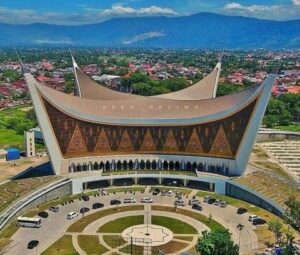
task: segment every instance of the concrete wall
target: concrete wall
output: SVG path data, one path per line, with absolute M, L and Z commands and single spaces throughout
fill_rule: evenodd
M 264 142 L 269 142 L 287 140 L 300 140 L 300 133 L 292 132 L 283 132 L 265 133 L 259 132 L 256 141 L 257 143 Z
M 226 185 L 226 195 L 244 201 L 262 208 L 278 216 L 282 216 L 283 214 L 283 209 L 279 207 L 279 206 L 269 199 L 258 193 L 253 190 L 249 189 L 249 188 L 239 184 L 231 182 L 227 182 Z

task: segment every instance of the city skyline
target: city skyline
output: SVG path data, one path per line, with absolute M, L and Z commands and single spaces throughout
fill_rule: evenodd
M 98 1 L 93 0 L 89 1 L 76 0 L 74 1 L 43 1 L 42 5 L 35 0 L 25 1 L 20 1 L 16 0 L 10 1 L 5 0 L 0 3 L 0 23 L 17 24 L 46 23 L 52 24 L 69 25 L 89 24 L 102 22 L 113 18 L 122 17 L 164 16 L 174 17 L 190 15 L 202 12 L 210 12 L 234 16 L 236 15 L 263 19 L 280 20 L 287 20 L 300 19 L 300 0 L 266 0 L 260 1 L 256 0 L 252 1 L 248 0 L 221 0 L 212 2 L 208 0 L 185 0 L 187 1 L 177 0 L 172 1 L 158 0 L 149 1 L 143 0 L 132 0 L 114 1 L 116 0 Z

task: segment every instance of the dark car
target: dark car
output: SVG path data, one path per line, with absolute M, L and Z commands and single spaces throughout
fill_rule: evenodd
M 160 189 L 156 188 L 155 188 L 152 194 L 154 195 L 158 195 L 160 193 Z
M 243 214 L 247 212 L 247 209 L 245 208 L 238 208 L 237 213 L 238 214 Z
M 82 200 L 87 201 L 89 201 L 89 196 L 85 195 L 83 195 L 82 198 Z
M 37 240 L 32 240 L 28 243 L 27 247 L 28 249 L 32 249 L 36 247 L 37 245 L 38 247 L 39 241 Z
M 261 218 L 255 218 L 254 220 L 253 218 L 252 224 L 255 225 L 261 225 L 266 224 L 266 220 L 265 220 Z
M 113 199 L 115 200 L 111 200 L 110 202 L 110 205 L 117 205 L 121 204 L 121 201 L 119 200 Z
M 80 209 L 80 213 L 85 213 L 89 211 L 90 209 L 86 207 L 84 207 Z
M 104 204 L 100 203 L 94 203 L 92 206 L 93 209 L 98 209 L 104 207 Z
M 208 204 L 212 204 L 216 202 L 216 199 L 214 198 L 209 198 L 207 201 Z
M 39 212 L 38 215 L 39 217 L 44 218 L 48 218 L 49 214 L 47 212 L 43 211 L 41 212 Z
M 192 209 L 199 210 L 197 211 L 202 211 L 202 208 L 200 204 L 193 204 L 192 207 Z

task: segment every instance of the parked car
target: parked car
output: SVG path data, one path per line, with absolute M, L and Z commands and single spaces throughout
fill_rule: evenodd
M 152 194 L 154 195 L 158 195 L 160 193 L 160 189 L 159 188 L 155 188 Z
M 186 205 L 184 201 L 182 200 L 176 200 L 174 203 L 175 206 L 185 206 Z
M 85 213 L 89 211 L 90 211 L 90 209 L 86 207 L 82 207 L 80 210 L 80 213 Z
M 247 209 L 245 208 L 238 208 L 237 210 L 237 214 L 243 214 L 247 212 Z
M 39 212 L 38 215 L 39 217 L 44 218 L 48 218 L 49 214 L 47 212 L 43 211 L 41 212 Z
M 59 207 L 57 206 L 53 206 L 49 208 L 49 211 L 55 212 L 59 212 Z
M 202 206 L 199 204 L 193 204 L 192 207 L 192 209 L 199 210 L 197 211 L 202 211 Z
M 32 249 L 38 246 L 39 245 L 39 241 L 37 240 L 32 240 L 28 243 L 27 247 L 28 249 Z
M 126 203 L 136 203 L 136 199 L 133 197 L 129 197 L 131 198 L 125 198 L 123 202 Z
M 117 205 L 121 204 L 121 201 L 119 200 L 114 199 L 110 201 L 110 205 Z
M 170 190 L 168 191 L 167 192 L 167 196 L 173 196 L 174 194 L 175 193 L 171 190 Z
M 191 205 L 200 204 L 200 201 L 197 199 L 192 199 L 190 200 L 189 200 L 188 204 Z
M 259 218 L 257 215 L 250 215 L 248 219 L 250 222 L 253 222 L 253 220 Z
M 220 207 L 224 208 L 227 207 L 228 203 L 225 201 L 221 201 L 220 203 Z
M 215 198 L 209 198 L 207 201 L 208 204 L 214 204 L 216 200 Z
M 94 203 L 92 206 L 93 209 L 98 209 L 104 207 L 104 204 L 100 203 Z
M 78 217 L 78 213 L 74 212 L 71 212 L 67 214 L 67 219 L 72 219 L 76 217 Z
M 166 191 L 162 191 L 161 194 L 161 196 L 166 196 Z
M 153 199 L 148 197 L 142 197 L 141 199 L 141 203 L 153 203 Z
M 83 195 L 82 198 L 82 200 L 87 201 L 89 201 L 89 196 L 85 195 Z
M 183 198 L 183 194 L 181 192 L 177 192 L 175 195 L 176 198 L 178 199 L 182 199 Z
M 265 220 L 261 218 L 255 218 L 252 220 L 252 224 L 255 225 L 261 225 L 266 224 L 266 220 Z
M 212 198 L 209 196 L 205 196 L 203 200 L 203 202 L 207 203 L 208 199 Z
M 221 203 L 222 202 L 218 199 L 214 201 L 216 202 L 212 203 L 217 206 L 219 206 Z

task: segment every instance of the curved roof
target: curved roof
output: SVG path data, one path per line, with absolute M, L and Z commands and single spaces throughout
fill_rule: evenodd
M 78 66 L 75 60 L 72 55 L 72 59 L 75 77 L 76 83 L 76 94 L 81 97 L 85 98 L 101 100 L 112 100 L 135 99 L 140 97 L 145 98 L 144 96 L 134 95 L 135 94 L 124 93 L 106 88 L 93 80 L 88 76 L 81 71 Z M 212 72 L 203 79 L 191 86 L 186 88 L 179 91 L 153 96 L 155 98 L 171 99 L 180 100 L 193 100 L 208 99 L 216 97 L 216 91 L 218 83 L 220 71 L 221 71 L 221 63 L 219 62 L 216 66 Z
M 241 92 L 230 95 L 204 100 L 176 100 L 147 97 L 138 97 L 134 100 L 128 99 L 112 100 L 96 100 L 69 95 L 41 85 L 37 82 L 31 74 L 27 73 L 25 75 L 26 81 L 37 88 L 41 96 L 54 106 L 64 112 L 74 117 L 92 122 L 116 124 L 124 123 L 129 124 L 160 124 L 195 123 L 199 123 L 199 120 L 225 117 L 224 116 L 241 109 L 250 102 L 254 100 L 264 87 L 264 84 L 253 86 Z M 264 82 L 273 82 L 272 75 Z

